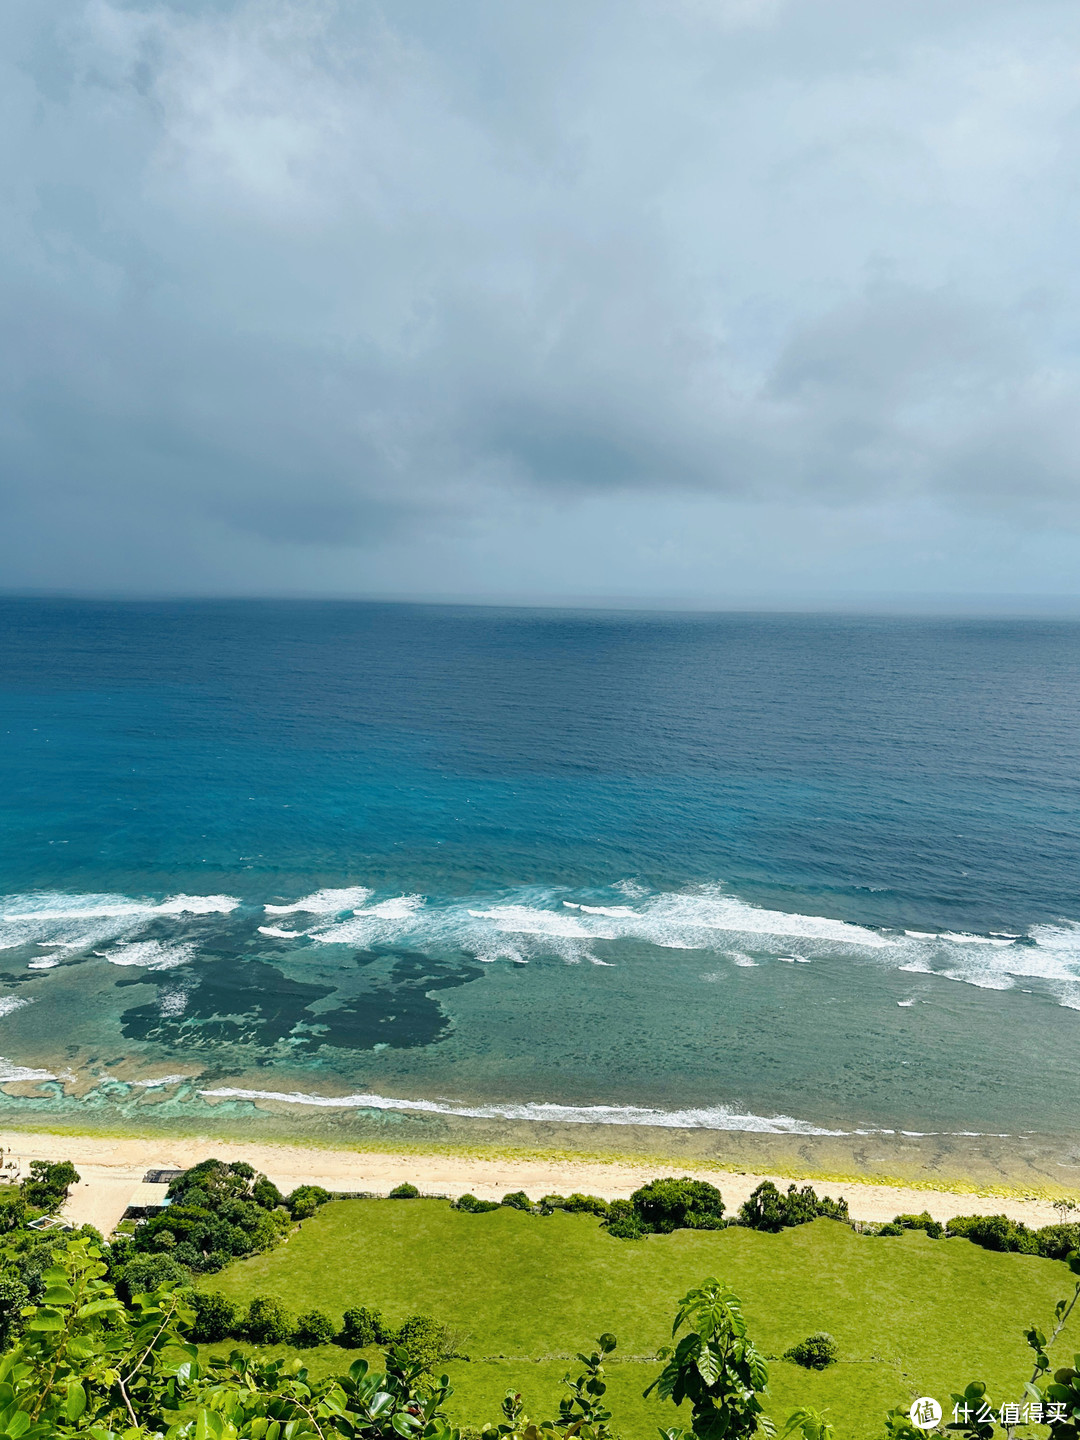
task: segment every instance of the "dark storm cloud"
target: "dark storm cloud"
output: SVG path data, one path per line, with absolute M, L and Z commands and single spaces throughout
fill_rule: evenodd
M 861 507 L 909 503 L 1009 514 L 1009 525 L 1076 524 L 1079 507 L 1075 252 L 1080 24 L 1074 4 L 833 0 L 649 0 L 532 6 L 331 3 L 327 0 L 38 0 L 9 8 L 0 24 L 0 119 L 4 125 L 0 449 L 8 583 L 215 587 L 231 572 L 257 588 L 292 553 L 295 584 L 322 585 L 325 549 L 396 545 L 423 584 L 426 542 L 498 531 L 530 563 L 560 505 L 595 502 L 649 534 L 648 506 L 710 503 L 717 534 L 726 533 L 725 505 Z

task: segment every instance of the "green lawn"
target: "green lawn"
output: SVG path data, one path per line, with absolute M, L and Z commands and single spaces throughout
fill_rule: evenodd
M 1031 1368 L 1021 1330 L 1034 1321 L 1049 1330 L 1055 1301 L 1073 1290 L 1068 1269 L 1060 1262 L 986 1252 L 965 1240 L 931 1241 L 920 1233 L 882 1239 L 860 1236 L 842 1224 L 824 1219 L 774 1236 L 737 1228 L 716 1232 L 684 1232 L 633 1242 L 612 1240 L 589 1216 L 525 1214 L 505 1207 L 480 1216 L 457 1212 L 442 1200 L 330 1202 L 277 1250 L 235 1264 L 202 1284 L 244 1302 L 257 1292 L 277 1295 L 293 1312 L 320 1307 L 336 1320 L 353 1304 L 378 1305 L 393 1322 L 420 1311 L 448 1323 L 471 1360 L 448 1363 L 455 1390 L 451 1408 L 458 1423 L 478 1425 L 496 1417 L 502 1393 L 511 1385 L 523 1391 L 534 1419 L 552 1413 L 570 1357 L 604 1329 L 619 1337 L 609 1392 L 617 1426 L 629 1440 L 654 1440 L 657 1426 L 688 1422 L 670 1406 L 640 1398 L 659 1366 L 650 1357 L 668 1340 L 676 1301 L 690 1286 L 713 1274 L 741 1294 L 751 1334 L 771 1358 L 815 1330 L 828 1329 L 840 1344 L 841 1362 L 820 1375 L 777 1359 L 771 1364 L 771 1413 L 781 1420 L 797 1402 L 828 1408 L 841 1437 L 879 1437 L 883 1411 L 922 1393 L 942 1400 L 975 1377 L 987 1381 L 995 1401 L 1018 1399 Z M 312 1372 L 343 1368 L 350 1356 L 334 1346 L 304 1353 Z M 1080 1326 L 1071 1322 L 1054 1351 L 1066 1363 L 1080 1346 Z

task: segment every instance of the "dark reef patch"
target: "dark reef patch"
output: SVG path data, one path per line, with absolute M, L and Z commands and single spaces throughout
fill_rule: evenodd
M 292 978 L 264 961 L 231 956 L 196 962 L 179 969 L 118 980 L 117 987 L 154 983 L 158 988 L 158 1001 L 127 1009 L 121 1017 L 122 1033 L 128 1038 L 184 1050 L 243 1045 L 266 1051 L 287 1042 L 290 1053 L 311 1053 L 325 1045 L 340 1049 L 371 1050 L 375 1045 L 407 1049 L 436 1043 L 449 1033 L 451 1023 L 434 992 L 466 985 L 483 974 L 482 967 L 471 961 L 441 962 L 411 951 L 376 949 L 357 953 L 356 962 L 365 969 L 365 991 L 338 1006 L 323 1008 L 319 1004 L 337 992 L 332 986 L 309 984 Z

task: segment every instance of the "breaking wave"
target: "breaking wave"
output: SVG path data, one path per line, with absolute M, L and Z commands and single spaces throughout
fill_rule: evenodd
M 773 962 L 812 965 L 825 959 L 857 961 L 994 990 L 1036 988 L 1065 1007 L 1080 1010 L 1080 924 L 1064 919 L 1033 926 L 1026 934 L 877 928 L 819 915 L 770 909 L 751 904 L 718 884 L 654 893 L 630 881 L 601 891 L 530 887 L 466 899 L 377 893 L 364 885 L 323 889 L 301 898 L 250 906 L 236 915 L 242 903 L 234 897 L 177 895 L 162 900 L 134 899 L 120 895 L 23 894 L 0 901 L 0 949 L 35 947 L 24 963 L 43 977 L 79 955 L 93 954 L 112 964 L 153 971 L 176 968 L 193 961 L 213 916 L 227 916 L 257 943 L 282 947 L 404 947 L 438 958 L 463 954 L 486 964 L 505 962 L 521 965 L 544 959 L 609 966 L 626 962 L 628 945 L 699 953 L 748 971 Z
M 640 1125 L 673 1128 L 816 1136 L 840 1136 L 851 1132 L 823 1128 L 788 1116 L 765 1117 L 741 1112 L 724 1106 L 673 1111 L 627 1106 L 573 1106 L 539 1102 L 466 1105 L 444 1101 L 397 1099 L 374 1094 L 356 1094 L 338 1097 L 313 1095 L 302 1092 L 278 1092 L 229 1087 L 199 1090 L 199 1095 L 213 1099 L 239 1099 L 323 1108 L 394 1110 L 479 1118 L 501 1118 L 525 1121 L 606 1125 Z

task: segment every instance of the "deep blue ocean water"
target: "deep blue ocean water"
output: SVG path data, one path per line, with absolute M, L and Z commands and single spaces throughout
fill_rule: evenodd
M 63 1097 L 75 1109 L 151 1088 L 197 1106 L 201 1092 L 272 1092 L 361 1107 L 420 1105 L 463 1111 L 801 1131 L 887 1128 L 1005 1132 L 1073 1128 L 1080 1089 L 1080 625 L 1068 621 L 602 613 L 316 602 L 101 603 L 15 599 L 0 601 L 0 1042 L 10 1095 Z

